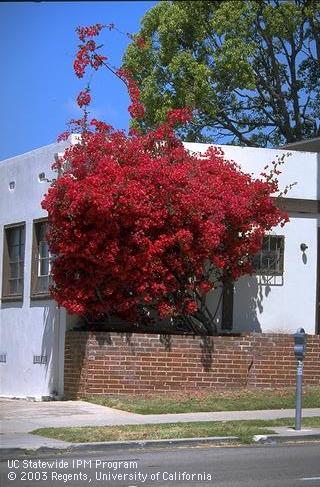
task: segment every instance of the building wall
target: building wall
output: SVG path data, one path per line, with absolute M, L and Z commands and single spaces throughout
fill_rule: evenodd
M 109 394 L 185 392 L 191 393 L 224 388 L 262 388 L 295 386 L 296 362 L 293 351 L 294 342 L 292 335 L 280 334 L 250 334 L 242 336 L 193 337 L 179 336 L 165 336 L 141 334 L 94 333 L 70 331 L 66 334 L 65 374 L 65 397 L 74 398 L 89 395 Z M 304 369 L 304 385 L 320 386 L 320 336 L 309 336 Z
M 292 333 L 299 327 L 304 327 L 307 333 L 312 334 L 316 332 L 317 262 L 318 249 L 317 236 L 317 220 L 316 215 L 303 216 L 295 214 L 290 216 L 290 222 L 284 228 L 276 227 L 271 233 L 275 235 L 285 235 L 284 266 L 283 276 L 272 277 L 268 280 L 265 276 L 255 275 L 240 278 L 234 285 L 233 332 L 260 332 L 267 333 L 271 332 Z M 221 320 L 221 304 L 219 300 L 222 290 L 218 289 L 208 295 L 208 302 L 211 312 L 216 315 L 216 323 L 219 327 Z M 304 254 L 300 248 L 301 243 L 306 243 L 308 248 Z
M 292 213 L 288 224 L 283 227 L 275 227 L 271 234 L 285 236 L 284 270 L 283 279 L 279 277 L 267 281 L 263 276 L 243 277 L 236 282 L 234 287 L 233 332 L 273 332 L 290 333 L 302 326 L 307 333 L 315 333 L 317 328 L 316 317 L 317 263 L 318 248 L 317 237 L 317 228 L 319 224 L 319 214 L 304 214 Z M 319 192 L 319 155 L 315 153 L 268 149 L 231 146 L 221 146 L 226 158 L 238 162 L 243 171 L 250 173 L 257 177 L 263 172 L 265 166 L 285 154 L 292 154 L 285 157 L 285 162 L 281 167 L 282 173 L 279 177 L 279 187 L 283 190 L 286 185 L 296 182 L 288 194 L 289 198 L 317 200 Z M 211 311 L 215 314 L 221 290 L 213 291 L 209 299 Z M 207 144 L 186 143 L 186 147 L 195 152 L 205 152 Z M 221 319 L 221 305 L 216 315 L 216 322 L 219 327 Z M 300 248 L 302 242 L 309 246 L 304 255 Z
M 52 145 L 0 162 L 0 169 L 0 286 L 0 296 L 2 296 L 2 277 L 4 230 L 4 225 L 25 222 L 26 229 L 24 279 L 24 292 L 22 301 L 11 302 L 1 301 L 0 312 L 0 336 L 1 340 L 0 354 L 6 354 L 6 363 L 0 363 L 1 382 L 0 395 L 22 397 L 28 396 L 40 398 L 44 396 L 63 394 L 63 367 L 65 316 L 65 311 L 58 309 L 56 303 L 51 300 L 34 300 L 30 298 L 31 260 L 31 255 L 33 220 L 47 216 L 41 207 L 41 201 L 48 187 L 48 182 L 39 182 L 38 176 L 43 171 L 50 180 L 54 175 L 50 168 L 54 158 L 54 153 L 62 151 L 67 144 L 61 143 Z M 34 355 L 47 356 L 47 364 L 33 364 Z M 9 185 L 10 181 L 15 181 L 15 190 L 9 191 Z
M 264 167 L 269 164 L 279 156 L 285 155 L 285 162 L 280 168 L 283 173 L 278 176 L 280 189 L 284 189 L 286 185 L 297 182 L 292 188 L 287 196 L 293 198 L 313 199 L 314 200 L 318 199 L 319 190 L 318 186 L 319 182 L 318 165 L 317 160 L 319 156 L 317 153 L 303 152 L 284 150 L 231 146 L 218 146 L 223 150 L 226 159 L 234 161 L 240 165 L 243 171 L 252 174 L 257 178 L 264 171 Z M 207 144 L 185 143 L 185 147 L 195 152 L 204 152 L 208 148 Z
M 316 331 L 316 306 L 317 258 L 317 220 L 316 216 L 310 217 L 291 215 L 289 223 L 284 228 L 274 229 L 273 233 L 285 236 L 284 267 L 283 278 L 277 276 L 268 280 L 262 276 L 243 277 L 235 284 L 234 305 L 234 331 L 242 332 L 246 331 L 291 333 L 300 327 L 304 327 L 306 332 L 312 334 Z M 305 253 L 300 250 L 301 243 L 305 243 L 309 246 Z
M 13 158 L 0 162 L 0 296 L 2 296 L 2 263 L 4 232 L 4 225 L 26 222 L 26 234 L 24 291 L 23 302 L 0 302 L 0 355 L 6 355 L 6 363 L 0 363 L 1 382 L 0 396 L 23 396 L 41 397 L 63 393 L 63 365 L 65 328 L 76 318 L 67 316 L 64 310 L 59 310 L 53 300 L 31 300 L 30 294 L 32 228 L 33 220 L 47 216 L 39 204 L 48 188 L 48 182 L 39 182 L 38 176 L 43 171 L 48 179 L 54 176 L 50 168 L 53 161 L 54 153 L 63 151 L 68 143 L 61 143 L 47 146 Z M 284 282 L 280 285 L 275 286 L 261 282 L 255 277 L 241 279 L 235 286 L 234 322 L 236 331 L 277 331 L 286 332 L 295 330 L 299 326 L 304 326 L 308 333 L 315 333 L 315 327 L 316 257 L 317 259 L 316 237 L 317 215 L 302 216 L 293 214 L 291 221 L 284 229 L 278 229 L 286 237 Z M 280 182 L 281 186 L 298 181 L 289 196 L 293 198 L 316 199 L 319 193 L 317 154 L 292 152 L 292 156 L 287 161 Z M 225 146 L 223 149 L 228 157 L 238 162 L 244 170 L 258 174 L 280 151 Z M 33 355 L 47 355 L 47 364 L 33 364 Z M 196 151 L 206 149 L 202 144 L 185 144 L 190 149 Z M 210 296 L 213 311 L 219 298 L 219 291 Z M 303 241 L 309 246 L 304 258 L 301 252 L 300 245 Z M 15 181 L 16 185 L 13 191 L 8 190 L 10 181 Z M 216 319 L 220 320 L 219 310 Z

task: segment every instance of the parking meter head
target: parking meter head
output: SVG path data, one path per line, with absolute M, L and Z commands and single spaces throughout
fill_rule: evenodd
M 299 328 L 295 334 L 294 332 L 294 353 L 297 360 L 303 360 L 305 356 L 306 352 L 306 346 L 307 336 L 303 328 Z

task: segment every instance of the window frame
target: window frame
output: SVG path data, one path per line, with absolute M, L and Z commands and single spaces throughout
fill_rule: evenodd
M 39 275 L 39 266 L 40 262 L 39 255 L 39 247 L 40 241 L 38 237 L 37 225 L 46 224 L 48 223 L 48 218 L 44 217 L 39 219 L 33 220 L 32 229 L 32 241 L 31 264 L 31 281 L 30 298 L 34 300 L 35 299 L 52 299 L 49 291 L 50 281 L 50 267 L 51 269 L 50 260 L 50 252 L 49 255 L 49 280 L 48 289 L 42 292 L 37 289 Z
M 25 274 L 26 254 L 26 221 L 20 221 L 20 222 L 4 225 L 3 240 L 3 260 L 2 293 L 1 297 L 2 301 L 23 301 L 24 295 Z M 23 258 L 21 261 L 19 255 L 18 265 L 19 270 L 22 263 L 23 274 L 22 272 L 22 277 L 20 277 L 20 270 L 19 275 L 16 279 L 22 279 L 21 293 L 10 294 L 10 280 L 14 279 L 11 277 L 10 268 L 10 257 L 8 241 L 8 234 L 10 230 L 15 228 L 19 228 L 24 230 L 23 242 Z M 21 241 L 19 237 L 19 248 L 21 245 Z
M 262 266 L 263 252 L 263 241 L 262 246 L 260 251 L 252 258 L 253 274 L 263 276 L 283 276 L 285 270 L 284 265 L 285 240 L 285 235 L 265 235 L 262 240 L 267 239 L 275 238 L 280 241 L 280 247 L 277 246 L 276 250 L 272 251 L 273 250 L 265 251 L 266 252 L 275 252 L 279 249 L 279 259 L 278 268 L 274 270 Z M 260 255 L 260 264 L 259 268 L 255 267 L 254 259 L 258 257 Z M 270 249 L 270 242 L 269 247 Z

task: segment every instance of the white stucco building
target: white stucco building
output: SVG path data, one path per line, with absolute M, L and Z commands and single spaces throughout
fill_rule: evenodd
M 320 152 L 301 152 L 290 148 L 282 150 L 229 146 L 222 146 L 226 158 L 239 163 L 243 171 L 258 177 L 266 165 L 284 154 L 288 154 L 285 164 L 281 166 L 282 173 L 279 177 L 279 186 L 282 190 L 286 185 L 295 184 L 284 199 L 282 207 L 289 213 L 290 222 L 283 227 L 275 227 L 270 235 L 283 237 L 283 256 L 282 269 L 272 275 L 260 271 L 254 276 L 241 278 L 235 284 L 232 323 L 232 330 L 236 332 L 292 332 L 302 325 L 306 332 L 311 334 L 320 332 L 318 320 L 319 306 L 319 230 Z M 186 143 L 186 147 L 194 151 L 205 151 L 207 145 Z M 306 251 L 302 250 L 301 244 L 307 245 Z
M 0 325 L 1 340 L 0 351 L 1 358 L 0 369 L 1 377 L 0 396 L 26 397 L 30 396 L 39 398 L 48 396 L 61 395 L 63 391 L 64 337 L 66 322 L 64 310 L 60 310 L 46 293 L 35 293 L 32 297 L 31 280 L 33 235 L 35 223 L 46 217 L 46 213 L 41 207 L 41 201 L 50 184 L 45 180 L 54 177 L 51 167 L 55 153 L 65 150 L 66 143 L 50 145 L 0 162 L 0 286 L 1 290 Z M 20 283 L 20 289 L 11 289 L 18 292 L 10 297 L 10 289 L 5 289 L 5 265 L 8 237 L 14 239 L 13 229 L 22 243 L 16 254 L 20 253 L 20 270 L 11 269 L 11 276 L 22 276 L 21 266 L 25 268 Z
M 49 145 L 0 162 L 0 325 L 1 341 L 0 350 L 1 396 L 42 398 L 63 395 L 64 341 L 66 327 L 72 320 L 63 309 L 59 309 L 46 291 L 50 272 L 48 255 L 44 240 L 46 212 L 41 208 L 41 201 L 48 188 L 50 179 L 55 176 L 51 169 L 55 154 L 63 151 L 67 144 L 63 142 Z M 298 145 L 287 159 L 280 177 L 280 187 L 296 182 L 284 203 L 284 208 L 289 212 L 290 222 L 283 228 L 274 228 L 266 244 L 265 255 L 259 258 L 257 275 L 241 278 L 233 287 L 233 306 L 228 308 L 229 317 L 233 332 L 292 332 L 302 325 L 309 334 L 319 333 L 319 199 L 320 186 L 319 165 L 319 148 L 312 152 L 302 152 Z M 223 146 L 226 158 L 235 160 L 245 171 L 258 176 L 266 164 L 290 150 L 263 149 Z M 204 151 L 207 145 L 187 143 L 186 147 L 193 151 Z M 210 298 L 213 310 L 219 298 L 218 292 Z M 217 314 L 217 324 L 221 323 L 222 306 Z M 269 274 L 262 266 L 267 263 L 271 265 Z

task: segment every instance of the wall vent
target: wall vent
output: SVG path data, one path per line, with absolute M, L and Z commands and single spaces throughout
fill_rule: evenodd
M 45 355 L 34 355 L 33 358 L 33 364 L 47 364 L 47 356 Z
M 15 181 L 10 181 L 9 184 L 9 190 L 12 191 L 15 189 Z
M 1 353 L 0 356 L 0 363 L 6 363 L 7 361 L 7 354 L 5 353 Z

